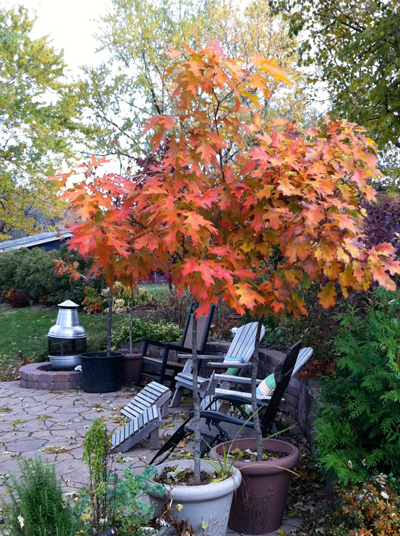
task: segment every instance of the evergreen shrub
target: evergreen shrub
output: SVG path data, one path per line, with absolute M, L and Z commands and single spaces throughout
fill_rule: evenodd
M 365 306 L 357 308 L 347 304 L 344 312 L 338 315 L 340 326 L 334 340 L 335 351 L 341 356 L 337 359 L 335 368 L 332 374 L 324 379 L 321 392 L 322 412 L 319 418 L 315 421 L 317 454 L 320 465 L 327 473 L 328 478 L 345 483 L 351 482 L 355 483 L 362 482 L 376 472 L 393 473 L 395 478 L 400 478 L 400 326 L 399 322 L 400 306 L 400 290 L 389 292 L 380 287 L 367 296 Z

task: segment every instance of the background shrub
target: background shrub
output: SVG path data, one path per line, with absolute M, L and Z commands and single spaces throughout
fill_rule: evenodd
M 13 293 L 10 300 L 12 308 L 23 308 L 29 306 L 29 301 L 25 295 L 21 293 Z
M 132 342 L 140 342 L 144 337 L 152 340 L 165 342 L 178 341 L 182 338 L 183 333 L 183 329 L 172 322 L 168 322 L 164 320 L 156 320 L 133 318 L 132 325 Z M 117 347 L 122 343 L 129 343 L 130 319 L 126 317 L 117 328 L 113 329 L 112 342 L 113 347 Z
M 0 254 L 0 296 L 4 299 L 5 295 L 12 289 L 17 293 L 21 293 L 34 303 L 41 303 L 47 305 L 54 305 L 69 299 L 79 304 L 85 299 L 84 289 L 86 284 L 98 291 L 105 286 L 104 277 L 86 283 L 82 280 L 72 281 L 68 275 L 58 277 L 54 271 L 54 258 L 60 258 L 79 262 L 79 271 L 85 275 L 91 266 L 74 252 L 68 252 L 67 247 L 63 246 L 60 251 L 46 251 L 40 248 L 34 248 L 30 250 L 24 248 Z
M 400 477 L 400 330 L 399 322 L 400 304 L 400 290 L 389 292 L 377 287 L 370 295 L 365 297 L 365 303 L 357 308 L 347 304 L 344 312 L 339 315 L 340 327 L 334 338 L 334 348 L 341 357 L 337 359 L 335 368 L 331 376 L 325 378 L 321 392 L 322 408 L 321 416 L 315 421 L 316 431 L 316 442 L 319 462 L 330 478 L 345 482 L 362 482 L 377 471 L 387 473 L 392 472 L 396 478 Z
M 338 298 L 336 307 L 334 309 L 324 310 L 320 304 L 317 295 L 320 290 L 316 285 L 312 285 L 310 289 L 304 289 L 302 297 L 306 304 L 308 315 L 304 315 L 297 319 L 292 316 L 287 316 L 282 319 L 278 316 L 268 316 L 264 318 L 265 335 L 263 346 L 267 348 L 272 348 L 278 350 L 285 351 L 293 344 L 299 340 L 303 340 L 303 347 L 311 347 L 315 350 L 311 361 L 317 360 L 321 362 L 321 371 L 335 361 L 336 354 L 333 343 L 334 337 L 339 327 L 339 322 L 335 318 L 335 312 L 340 311 L 345 301 Z M 253 322 L 255 320 L 250 315 L 246 315 L 242 318 L 241 323 Z

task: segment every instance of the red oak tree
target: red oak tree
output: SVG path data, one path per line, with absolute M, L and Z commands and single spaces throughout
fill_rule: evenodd
M 123 181 L 120 203 L 103 209 L 104 195 L 96 206 L 97 193 L 67 193 L 74 211 L 82 220 L 74 229 L 74 238 L 71 244 L 85 254 L 90 253 L 90 244 L 96 244 L 99 262 L 106 271 L 116 269 L 119 260 L 99 247 L 101 240 L 96 238 L 100 225 L 107 236 L 107 244 L 130 269 L 133 277 L 150 270 L 155 264 L 166 271 L 171 268 L 173 282 L 181 291 L 188 287 L 199 305 L 197 315 L 204 313 L 221 297 L 241 315 L 247 310 L 259 320 L 259 329 L 265 314 L 307 314 L 300 290 L 312 281 L 321 283 L 320 302 L 325 309 L 335 304 L 336 293 L 339 286 L 345 298 L 350 290 L 362 291 L 377 283 L 389 289 L 396 288 L 390 276 L 400 272 L 392 246 L 385 243 L 369 249 L 363 241 L 365 213 L 360 206 L 361 200 L 373 201 L 375 195 L 368 179 L 378 176 L 374 143 L 365 136 L 364 129 L 344 121 L 331 122 L 326 116 L 324 126 L 308 131 L 304 137 L 298 133 L 294 124 L 265 124 L 262 116 L 253 110 L 270 95 L 269 79 L 290 83 L 275 62 L 262 57 L 254 57 L 250 65 L 227 58 L 215 43 L 196 50 L 185 47 L 184 52 L 171 51 L 170 55 L 177 59 L 170 72 L 175 108 L 174 116 L 159 115 L 148 121 L 145 131 L 153 130 L 154 151 L 167 140 L 167 149 L 159 166 L 139 188 Z M 102 189 L 108 188 L 114 197 L 121 195 L 113 177 L 105 177 Z M 196 376 L 197 366 L 193 363 L 195 412 L 199 417 L 199 405 Z M 258 354 L 256 347 L 253 371 L 253 406 L 256 407 L 255 388 Z M 258 414 L 254 413 L 255 425 L 259 432 Z M 116 268 L 107 268 L 110 261 Z

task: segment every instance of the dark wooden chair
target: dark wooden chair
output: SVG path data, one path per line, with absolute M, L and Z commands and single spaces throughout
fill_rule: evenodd
M 145 339 L 144 341 L 138 381 L 138 385 L 141 385 L 144 378 L 148 378 L 162 384 L 168 380 L 173 387 L 175 381 L 175 375 L 183 370 L 184 366 L 184 362 L 180 357 L 175 360 L 169 359 L 169 354 L 171 350 L 180 353 L 192 354 L 192 324 L 193 320 L 194 304 L 191 304 L 187 318 L 181 343 L 179 344 L 171 342 L 161 342 Z M 200 354 L 204 354 L 215 308 L 212 304 L 208 316 L 203 315 L 197 321 L 197 349 Z M 162 349 L 160 358 L 151 357 L 147 355 L 149 346 L 154 346 Z

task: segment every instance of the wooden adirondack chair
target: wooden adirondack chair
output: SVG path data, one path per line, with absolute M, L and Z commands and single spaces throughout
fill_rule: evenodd
M 280 365 L 276 371 L 276 387 L 269 401 L 259 401 L 258 404 L 264 406 L 260 414 L 263 438 L 267 436 L 273 427 L 277 412 L 287 386 L 292 376 L 293 371 L 301 346 L 302 342 L 299 341 L 289 349 L 282 365 Z M 215 429 L 214 436 L 207 432 L 202 432 L 202 435 L 205 440 L 202 455 L 206 454 L 210 447 L 223 441 L 229 441 L 231 438 L 226 430 L 221 427 L 221 423 L 226 423 L 237 429 L 244 426 L 251 429 L 255 427 L 247 414 L 241 419 L 226 414 L 218 411 L 214 411 L 208 408 L 200 411 L 200 418 L 204 420 L 210 431 L 212 425 Z M 190 425 L 193 418 L 193 412 L 189 416 L 159 450 L 150 462 L 150 464 L 158 465 L 168 458 L 182 440 L 192 434 L 193 430 Z M 248 403 L 248 399 L 239 396 L 233 397 L 230 402 L 238 407 Z
M 222 366 L 229 369 L 237 374 L 250 360 L 254 352 L 257 328 L 258 323 L 254 322 L 244 325 L 238 329 L 227 353 L 225 356 L 198 355 L 199 363 L 203 360 L 219 359 L 224 363 L 216 363 L 217 366 Z M 178 373 L 175 378 L 176 382 L 175 392 L 171 402 L 170 407 L 174 407 L 179 406 L 184 389 L 193 390 L 193 384 L 192 361 L 191 356 L 179 356 L 187 359 L 185 366 L 182 372 Z M 211 378 L 198 377 L 198 387 L 200 395 L 202 399 L 209 393 Z M 265 333 L 265 327 L 262 326 L 260 337 L 261 342 Z
M 233 383 L 251 386 L 251 378 L 239 376 L 222 374 L 214 374 L 211 381 L 209 383 L 208 390 L 204 396 L 207 397 L 208 403 L 211 402 L 212 397 L 214 397 L 218 400 L 222 400 L 226 397 L 232 396 L 239 396 L 248 399 L 248 403 L 251 403 L 251 394 L 246 392 L 238 391 L 229 388 L 228 385 Z M 294 377 L 310 358 L 313 354 L 313 350 L 311 347 L 307 347 L 300 350 L 294 367 L 291 376 Z M 266 396 L 258 396 L 258 400 L 270 400 L 272 395 L 268 395 Z M 217 411 L 221 411 L 224 405 L 220 404 Z M 257 385 L 259 385 L 263 380 L 257 379 Z M 223 381 L 225 386 L 226 387 L 219 387 Z
M 249 403 L 249 398 L 241 393 L 237 395 L 232 394 L 221 396 L 217 396 L 240 411 L 242 419 L 221 412 L 206 409 L 200 412 L 200 416 L 205 419 L 208 424 L 210 431 L 212 425 L 215 429 L 215 435 L 203 434 L 207 439 L 206 447 L 203 454 L 207 452 L 209 448 L 221 442 L 228 441 L 232 439 L 226 429 L 222 428 L 221 424 L 224 423 L 235 429 L 235 438 L 239 437 L 237 433 L 240 428 L 254 429 L 254 424 L 252 420 L 249 420 L 249 416 L 243 408 Z M 274 430 L 275 418 L 284 394 L 293 373 L 302 343 L 302 341 L 298 341 L 292 347 L 288 349 L 284 362 L 278 366 L 275 372 L 276 382 L 276 386 L 269 400 L 257 400 L 259 408 L 261 405 L 260 415 L 262 434 L 264 438 Z
M 184 369 L 184 364 L 179 355 L 177 360 L 173 361 L 169 359 L 169 352 L 172 350 L 188 354 L 192 354 L 192 319 L 194 308 L 194 304 L 192 304 L 187 318 L 181 343 L 179 344 L 167 342 L 167 343 L 145 339 L 144 341 L 138 380 L 138 385 L 141 386 L 143 378 L 149 378 L 163 385 L 165 381 L 169 381 L 174 384 L 176 374 Z M 215 307 L 216 306 L 212 305 L 208 316 L 203 315 L 197 321 L 197 348 L 200 354 L 204 352 L 207 342 Z M 147 356 L 148 346 L 155 346 L 162 349 L 161 359 Z

